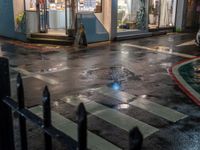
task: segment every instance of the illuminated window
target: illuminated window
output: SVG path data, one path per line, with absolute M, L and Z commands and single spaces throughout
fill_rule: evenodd
M 101 13 L 102 11 L 102 0 L 79 0 L 78 3 L 78 11 L 81 12 L 90 12 Z
M 36 0 L 27 0 L 25 1 L 26 5 L 26 10 L 31 10 L 36 11 Z
M 130 31 L 137 30 L 144 30 L 146 22 L 145 24 L 145 5 L 144 1 L 138 0 L 118 0 L 118 19 L 117 17 L 118 25 L 118 32 Z

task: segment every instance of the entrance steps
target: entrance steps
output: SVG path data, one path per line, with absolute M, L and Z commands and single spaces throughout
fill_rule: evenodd
M 70 37 L 69 37 L 66 35 L 49 34 L 47 34 L 49 33 L 33 33 L 33 35 L 32 33 L 28 39 L 31 43 L 35 43 L 48 44 L 63 45 L 73 45 L 74 41 L 74 38 Z
M 118 41 L 125 40 L 134 39 L 138 38 L 151 37 L 152 35 L 152 33 L 148 32 L 146 33 L 135 33 L 124 35 L 119 35 L 114 39 Z

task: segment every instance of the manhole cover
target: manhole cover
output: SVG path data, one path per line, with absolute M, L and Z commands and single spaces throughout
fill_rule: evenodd
M 89 70 L 84 71 L 81 75 L 81 79 L 87 79 L 91 80 L 96 79 L 107 80 L 120 81 L 129 80 L 127 79 L 132 80 L 140 80 L 139 76 L 135 75 L 134 73 L 123 67 L 119 66 L 115 67 L 105 68 L 97 68 Z

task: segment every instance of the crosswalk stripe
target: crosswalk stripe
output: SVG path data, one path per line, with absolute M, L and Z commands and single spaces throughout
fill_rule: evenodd
M 52 123 L 54 127 L 55 127 L 72 138 L 77 141 L 77 124 L 64 117 L 57 113 L 53 111 L 52 112 Z M 96 135 L 89 131 L 87 131 L 88 133 L 88 148 L 94 150 L 120 150 L 122 149 L 118 147 L 102 138 Z M 42 108 L 41 106 L 37 106 L 30 109 L 30 110 L 37 115 L 42 118 Z
M 169 121 L 173 122 L 177 122 L 179 120 L 183 119 L 187 117 L 188 116 L 179 112 L 169 108 L 153 102 L 148 100 L 146 100 L 142 98 L 138 99 L 137 99 L 129 103 L 129 104 L 134 106 L 145 110 L 153 114 L 163 118 Z
M 97 92 L 106 96 L 114 98 L 126 103 L 130 101 L 131 99 L 135 98 L 135 96 L 122 91 L 114 90 L 108 87 L 100 87 L 102 88 L 90 89 L 92 90 L 96 90 Z
M 121 101 L 121 102 L 129 104 L 139 108 L 147 111 L 153 114 L 163 118 L 170 121 L 175 122 L 176 122 L 179 120 L 183 119 L 187 117 L 187 115 L 181 113 L 167 107 L 161 105 L 144 99 L 145 98 L 136 99 L 133 101 L 129 103 L 129 99 L 130 100 L 136 97 L 135 96 L 127 93 L 125 92 L 124 91 L 121 95 L 122 91 L 117 91 L 107 87 L 103 87 L 101 88 L 94 89 L 99 93 L 113 98 L 114 98 L 117 100 Z
M 76 106 L 81 102 L 83 102 L 85 105 L 87 112 L 91 113 L 91 114 L 96 116 L 120 128 L 125 130 L 125 131 L 129 132 L 132 128 L 137 126 L 140 130 L 143 135 L 144 139 L 145 138 L 158 131 L 159 131 L 158 129 L 147 124 L 143 122 L 133 118 L 114 109 L 112 109 L 101 104 L 95 102 L 88 99 L 83 95 L 72 97 L 74 96 L 68 96 L 62 99 L 65 102 L 70 104 L 74 106 Z
M 41 80 L 53 85 L 59 84 L 59 82 L 58 81 L 51 78 L 46 77 L 39 74 L 37 74 L 33 73 L 21 68 L 10 68 L 15 71 L 23 74 L 24 75 L 28 76 L 29 77 L 33 77 L 37 79 Z

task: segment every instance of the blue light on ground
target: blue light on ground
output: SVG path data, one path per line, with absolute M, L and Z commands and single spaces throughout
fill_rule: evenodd
M 112 82 L 112 89 L 116 90 L 120 90 L 121 86 L 122 85 L 118 82 L 114 82 L 113 84 Z

